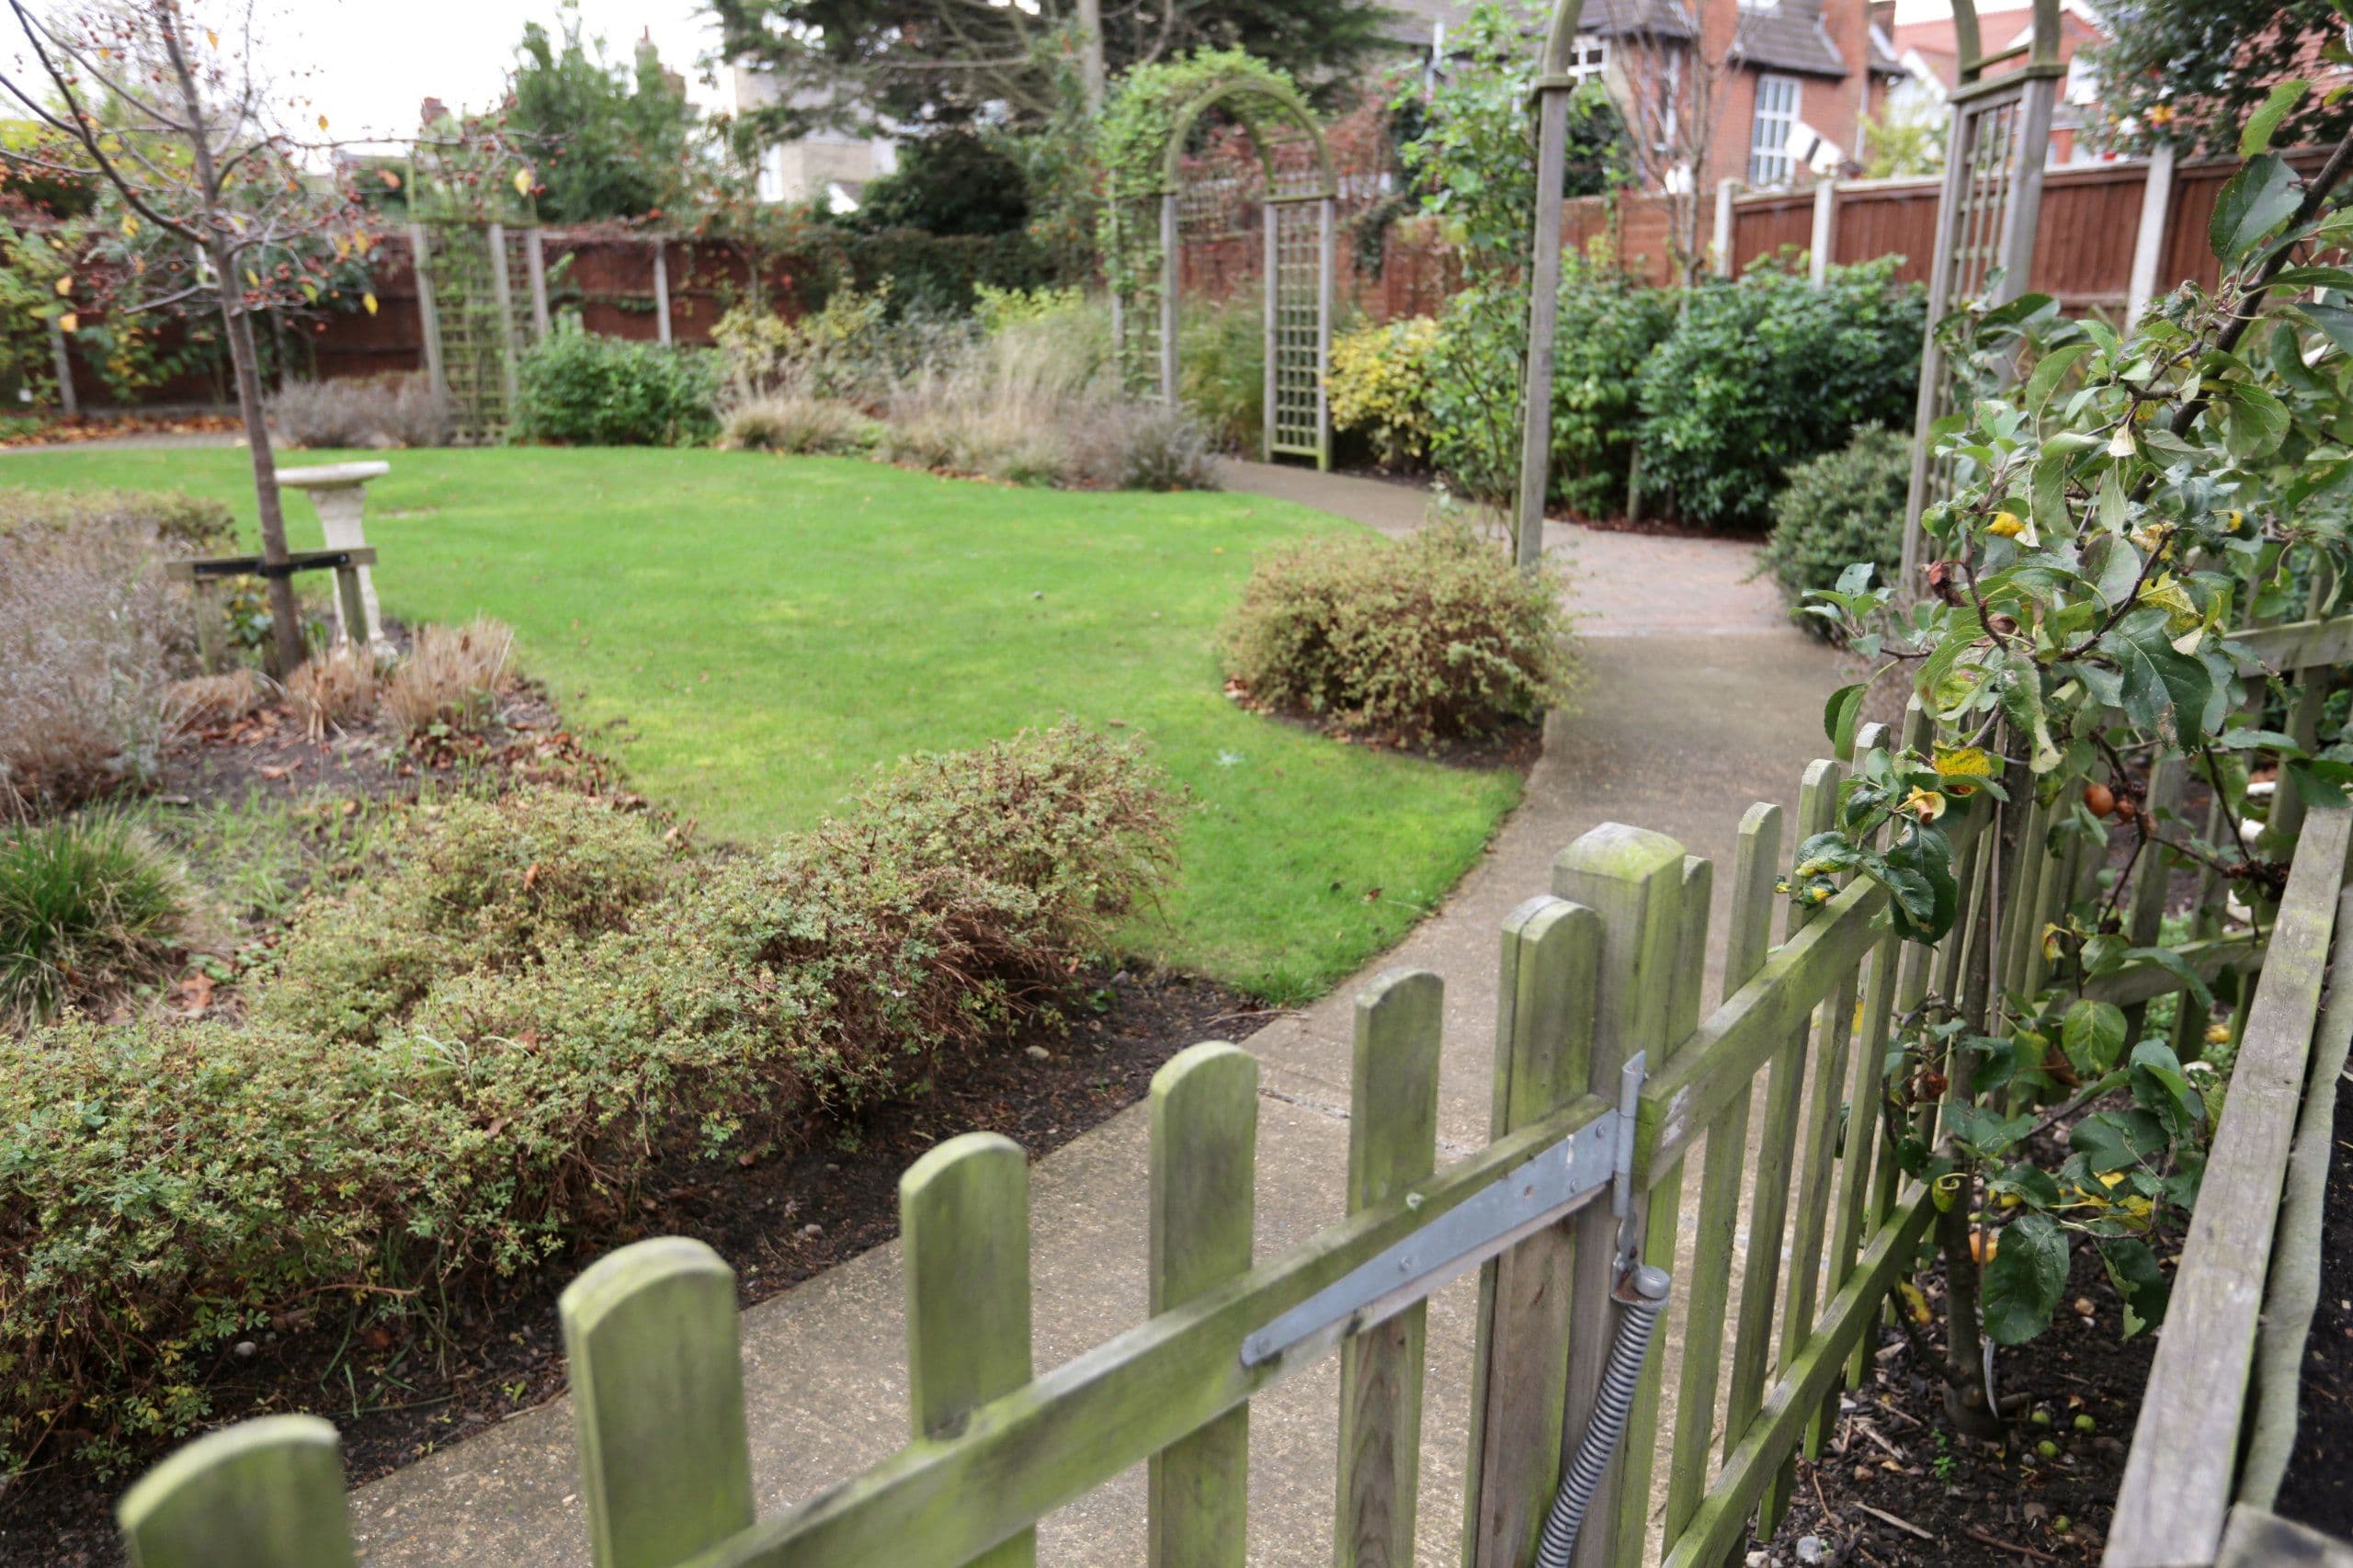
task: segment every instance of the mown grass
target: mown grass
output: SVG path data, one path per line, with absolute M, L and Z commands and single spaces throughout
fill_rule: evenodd
M 1068 715 L 1149 740 L 1154 756 L 1192 795 L 1178 881 L 1122 935 L 1131 950 L 1288 1002 L 1324 991 L 1397 937 L 1466 870 L 1518 794 L 1518 782 L 1319 738 L 1237 710 L 1222 695 L 1214 637 L 1258 550 L 1355 524 L 1257 496 L 1053 493 L 937 478 L 858 460 L 685 450 L 521 449 L 398 453 L 368 496 L 379 591 L 389 612 L 413 621 L 456 622 L 488 614 L 516 627 L 522 667 L 548 682 L 577 728 L 607 733 L 638 789 L 696 819 L 704 835 L 756 842 L 820 818 L 867 770 L 914 751 L 966 747 Z M 240 450 L 34 451 L 6 458 L 0 480 L 17 485 L 181 487 L 228 502 L 250 537 L 253 507 Z M 309 505 L 289 494 L 296 549 L 320 542 Z

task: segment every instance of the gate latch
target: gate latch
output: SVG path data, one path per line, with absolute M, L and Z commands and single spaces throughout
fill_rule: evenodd
M 1620 1072 L 1620 1105 L 1529 1159 L 1512 1173 L 1407 1236 L 1245 1337 L 1239 1357 L 1244 1368 L 1256 1368 L 1337 1326 L 1343 1338 L 1376 1324 L 1566 1215 L 1604 1187 L 1612 1187 L 1612 1212 L 1620 1220 L 1620 1252 L 1630 1231 L 1640 1244 L 1632 1199 L 1632 1161 L 1640 1089 L 1645 1081 L 1645 1056 L 1637 1052 Z

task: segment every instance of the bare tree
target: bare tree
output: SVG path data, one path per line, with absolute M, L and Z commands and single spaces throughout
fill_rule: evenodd
M 289 256 L 368 245 L 364 213 L 348 192 L 317 171 L 339 144 L 300 137 L 279 123 L 271 84 L 255 69 L 253 0 L 233 3 L 213 27 L 192 17 L 181 0 L 97 0 L 38 15 L 22 0 L 7 0 L 29 51 L 0 65 L 0 89 L 34 119 L 40 133 L 24 146 L 0 145 L 0 160 L 21 170 L 76 180 L 110 190 L 124 210 L 123 233 L 145 224 L 194 253 L 168 284 L 125 301 L 125 309 L 217 311 L 224 332 L 252 464 L 278 665 L 290 671 L 303 657 L 296 602 L 285 567 L 288 550 L 255 339 L 254 318 L 317 290 L 310 269 Z
M 1692 8 L 1677 0 L 1644 0 L 1646 19 L 1641 30 L 1611 41 L 1618 53 L 1611 77 L 1627 126 L 1633 161 L 1642 187 L 1663 194 L 1670 203 L 1669 248 L 1686 287 L 1697 281 L 1708 260 L 1699 227 L 1705 172 L 1724 110 L 1726 85 L 1751 38 L 1756 15 L 1745 6 L 1734 7 L 1731 25 L 1712 27 L 1708 7 Z

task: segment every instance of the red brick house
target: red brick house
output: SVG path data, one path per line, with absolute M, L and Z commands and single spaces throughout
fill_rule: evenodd
M 1715 128 L 1699 168 L 1680 175 L 1703 191 L 1727 177 L 1753 187 L 1785 186 L 1859 170 L 1870 115 L 1904 73 L 1884 29 L 1874 28 L 1867 0 L 1586 0 L 1579 34 L 1578 73 L 1603 75 L 1622 105 L 1643 93 L 1660 102 L 1669 85 L 1687 99 L 1692 58 L 1719 64 Z M 1399 35 L 1444 55 L 1444 36 L 1469 8 L 1445 0 L 1398 0 Z

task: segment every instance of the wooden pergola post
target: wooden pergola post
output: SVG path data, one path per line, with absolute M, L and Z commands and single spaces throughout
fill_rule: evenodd
M 1563 210 L 1568 101 L 1578 82 L 1570 71 L 1584 0 L 1558 0 L 1535 86 L 1538 138 L 1537 190 L 1531 246 L 1529 329 L 1523 381 L 1522 447 L 1515 529 L 1515 558 L 1521 566 L 1532 568 L 1540 558 L 1551 458 L 1552 410 L 1563 249 Z
M 1988 78 L 1984 69 L 2012 51 L 1984 54 L 1973 0 L 1954 0 L 1953 17 L 1961 84 L 1950 96 L 1952 113 L 1928 297 L 1898 594 L 1906 599 L 1917 593 L 1927 546 L 1920 522 L 1935 482 L 1928 431 L 1950 407 L 1951 392 L 1936 330 L 1947 315 L 1981 293 L 1996 305 L 2023 291 L 2033 259 L 2052 110 L 2066 67 L 2058 61 L 2061 0 L 2036 0 L 2029 62 L 2017 71 Z M 1991 255 L 1984 242 L 1988 215 L 1998 216 Z

